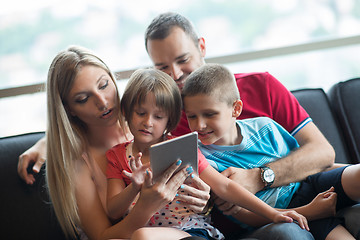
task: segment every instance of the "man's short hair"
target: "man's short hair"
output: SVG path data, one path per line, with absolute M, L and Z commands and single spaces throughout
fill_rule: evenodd
M 147 28 L 145 32 L 145 47 L 148 52 L 147 46 L 148 40 L 161 40 L 166 38 L 171 32 L 174 27 L 179 27 L 193 40 L 195 45 L 199 44 L 198 43 L 198 36 L 191 22 L 185 17 L 177 13 L 171 12 L 167 12 L 161 14 L 154 18 L 150 24 Z

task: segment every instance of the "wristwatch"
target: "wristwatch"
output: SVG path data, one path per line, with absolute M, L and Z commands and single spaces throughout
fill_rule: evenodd
M 265 184 L 265 189 L 270 187 L 273 183 L 275 179 L 275 175 L 274 171 L 270 168 L 266 166 L 262 167 L 260 167 L 261 173 L 261 178 L 262 180 Z

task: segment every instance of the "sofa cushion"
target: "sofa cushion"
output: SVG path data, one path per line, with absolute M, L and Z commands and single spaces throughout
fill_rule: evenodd
M 315 124 L 327 139 L 334 148 L 336 153 L 335 162 L 340 163 L 351 163 L 349 151 L 344 143 L 344 137 L 341 132 L 341 129 L 337 120 L 334 115 L 330 106 L 329 101 L 325 92 L 320 88 L 316 88 L 312 89 L 302 89 L 291 91 L 297 99 L 301 105 L 308 113 L 313 120 Z
M 19 135 L 2 138 L 0 138 L 0 159 L 1 164 L 0 171 L 0 188 L 2 192 L 1 197 L 0 212 L 1 226 L 3 230 L 0 234 L 7 239 L 65 239 L 57 221 L 56 217 L 49 202 L 48 194 L 45 188 L 44 167 L 36 177 L 36 181 L 33 186 L 28 185 L 17 175 L 17 165 L 19 155 L 34 144 L 37 140 L 44 136 L 44 132 Z
M 350 151 L 350 156 L 353 160 L 354 163 L 360 163 L 360 126 L 359 122 L 360 116 L 360 78 L 356 78 L 341 82 L 340 82 L 332 86 L 328 92 L 329 99 L 341 125 L 344 135 L 346 143 L 349 147 Z

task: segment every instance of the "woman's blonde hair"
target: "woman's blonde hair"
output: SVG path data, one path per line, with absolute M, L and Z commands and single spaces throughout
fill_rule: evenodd
M 46 180 L 49 193 L 55 212 L 61 227 L 67 237 L 76 238 L 76 226 L 80 224 L 75 193 L 75 160 L 81 159 L 83 154 L 87 152 L 87 143 L 86 134 L 87 128 L 86 124 L 76 117 L 72 116 L 67 110 L 67 105 L 66 100 L 73 85 L 78 72 L 82 67 L 90 65 L 104 69 L 109 75 L 116 86 L 115 79 L 107 65 L 99 58 L 88 50 L 78 46 L 72 46 L 67 49 L 57 54 L 50 66 L 47 81 L 47 115 L 48 119 L 46 136 L 47 140 L 47 151 Z M 119 119 L 122 127 L 123 121 L 119 110 Z M 116 88 L 118 99 L 118 103 L 120 103 L 118 89 Z
M 148 93 L 152 92 L 155 96 L 157 106 L 165 111 L 169 118 L 165 133 L 166 134 L 174 130 L 180 120 L 181 114 L 182 103 L 180 91 L 172 78 L 165 73 L 156 69 L 151 68 L 147 69 L 137 69 L 131 76 L 126 87 L 121 100 L 121 110 L 127 122 L 129 122 L 136 106 L 144 102 Z

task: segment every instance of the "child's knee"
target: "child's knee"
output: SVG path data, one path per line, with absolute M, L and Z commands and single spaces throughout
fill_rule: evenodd
M 132 234 L 131 240 L 140 240 L 149 239 L 149 236 L 152 235 L 148 232 L 151 231 L 147 228 L 141 228 L 137 230 Z

